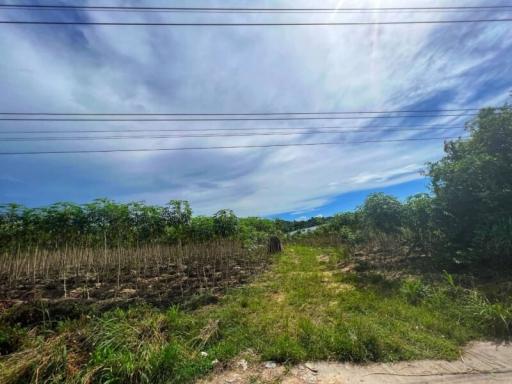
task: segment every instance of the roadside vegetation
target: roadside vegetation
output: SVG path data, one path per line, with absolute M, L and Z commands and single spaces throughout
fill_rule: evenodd
M 211 217 L 201 216 L 194 217 L 187 201 L 172 201 L 165 207 L 149 206 L 142 203 L 119 204 L 108 200 L 100 199 L 88 204 L 57 203 L 49 207 L 33 209 L 12 204 L 4 205 L 0 217 L 0 286 L 3 299 L 43 299 L 59 297 L 107 299 L 135 289 L 153 304 L 158 298 L 162 304 L 169 304 L 188 294 L 203 290 L 211 290 L 240 282 L 264 266 L 267 260 L 266 244 L 268 237 L 278 233 L 275 223 L 267 219 L 253 218 L 237 218 L 231 210 L 221 210 Z
M 330 238 L 349 245 L 363 245 L 367 251 L 378 248 L 381 253 L 390 255 L 433 256 L 437 265 L 456 272 L 469 271 L 478 274 L 483 270 L 494 273 L 512 268 L 512 109 L 508 106 L 498 109 L 489 108 L 480 111 L 479 115 L 466 126 L 471 138 L 445 142 L 445 156 L 437 162 L 427 164 L 425 173 L 431 180 L 431 193 L 414 195 L 402 202 L 392 196 L 381 193 L 371 194 L 360 208 L 353 212 L 345 212 L 334 216 L 313 233 L 301 236 L 311 241 L 315 236 L 321 239 Z
M 83 205 L 60 203 L 40 210 L 6 204 L 0 213 L 0 286 L 0 383 L 187 383 L 227 365 L 237 356 L 292 364 L 307 360 L 333 360 L 358 362 L 407 360 L 422 358 L 457 358 L 462 345 L 473 339 L 508 340 L 512 333 L 512 289 L 510 275 L 512 264 L 512 110 L 508 107 L 484 110 L 467 126 L 471 138 L 445 143 L 445 158 L 427 166 L 426 174 L 432 179 L 432 193 L 413 196 L 403 202 L 382 193 L 371 194 L 358 210 L 315 221 L 316 230 L 284 236 L 304 226 L 300 224 L 256 218 L 237 218 L 230 210 L 222 210 L 211 217 L 194 217 L 187 202 L 173 201 L 165 207 L 148 206 L 142 203 L 118 204 L 104 199 Z M 284 240 L 284 251 L 277 254 L 268 253 L 268 239 L 278 236 Z
M 186 383 L 224 365 L 241 353 L 252 351 L 253 358 L 291 363 L 314 359 L 328 359 L 359 362 L 374 361 L 391 361 L 424 358 L 456 358 L 463 343 L 476 338 L 501 337 L 507 335 L 507 325 L 498 320 L 499 308 L 490 304 L 475 290 L 467 290 L 454 285 L 447 274 L 446 281 L 431 285 L 412 279 L 394 281 L 376 273 L 339 272 L 336 267 L 346 261 L 346 255 L 336 249 L 299 246 L 290 246 L 275 259 L 273 267 L 249 285 L 231 290 L 215 304 L 201 306 L 194 310 L 173 306 L 164 310 L 142 305 L 126 309 L 114 309 L 91 318 L 86 316 L 70 321 L 60 321 L 53 327 L 41 325 L 28 331 L 19 329 L 20 347 L 0 364 L 0 381 L 8 383 L 41 382 Z

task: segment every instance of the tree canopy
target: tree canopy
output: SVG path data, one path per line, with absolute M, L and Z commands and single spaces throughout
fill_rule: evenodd
M 470 139 L 462 139 L 446 143 L 445 148 L 445 155 L 439 162 L 430 163 L 427 174 L 431 177 L 434 196 L 434 211 L 435 225 L 440 229 L 444 239 L 446 250 L 451 253 L 456 252 L 465 256 L 490 261 L 512 262 L 512 111 L 509 105 L 498 109 L 489 108 L 481 111 L 476 119 L 466 126 L 470 134 Z

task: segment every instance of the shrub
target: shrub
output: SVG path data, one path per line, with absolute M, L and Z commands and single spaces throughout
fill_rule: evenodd
M 474 316 L 476 320 L 482 328 L 492 336 L 494 337 L 507 339 L 510 338 L 512 329 L 512 306 L 502 303 L 492 303 L 483 295 L 475 291 L 470 291 L 467 300 L 466 308 L 470 316 Z
M 364 225 L 366 229 L 369 233 L 397 234 L 400 230 L 401 222 L 401 215 L 402 205 L 395 197 L 387 195 L 383 193 L 373 193 L 368 196 L 360 209 Z
M 400 292 L 405 299 L 411 304 L 416 305 L 420 304 L 430 293 L 431 290 L 429 286 L 425 284 L 420 280 L 415 279 L 407 279 L 401 284 Z
M 445 156 L 439 161 L 430 164 L 427 175 L 431 177 L 434 196 L 434 223 L 442 232 L 442 245 L 448 258 L 457 251 L 464 261 L 480 261 L 488 266 L 503 265 L 512 265 L 512 243 L 511 239 L 512 227 L 512 146 L 512 108 L 506 104 L 502 109 L 489 108 L 481 110 L 479 114 L 467 127 L 471 138 L 452 141 L 445 144 Z

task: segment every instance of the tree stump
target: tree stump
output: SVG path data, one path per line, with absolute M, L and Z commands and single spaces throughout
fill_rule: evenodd
M 268 245 L 268 253 L 271 254 L 277 253 L 282 251 L 282 244 L 280 239 L 276 236 L 272 236 L 269 238 Z

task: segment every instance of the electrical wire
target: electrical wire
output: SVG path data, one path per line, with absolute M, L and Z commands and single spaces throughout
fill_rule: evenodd
M 351 7 L 319 8 L 312 7 L 306 8 L 277 8 L 271 7 L 265 8 L 261 7 L 257 8 L 251 7 L 175 7 L 141 6 L 112 6 L 90 5 L 53 5 L 31 4 L 0 4 L 0 8 L 34 10 L 91 10 L 114 11 L 123 11 L 127 10 L 140 12 L 145 11 L 189 12 L 276 12 L 280 13 L 297 12 L 305 12 L 309 13 L 320 12 L 328 12 L 332 13 L 341 12 L 361 12 L 400 11 L 457 11 L 470 10 L 474 11 L 483 10 L 503 10 L 512 9 L 512 5 L 464 6 L 445 6 L 401 7 L 367 7 L 363 8 Z
M 145 117 L 141 118 L 137 117 L 125 118 L 65 118 L 43 117 L 0 117 L 0 121 L 9 121 L 13 122 L 22 121 L 35 121 L 39 122 L 43 121 L 62 122 L 103 122 L 107 121 L 114 122 L 168 122 L 172 121 L 179 122 L 185 122 L 190 121 L 194 122 L 207 121 L 278 121 L 301 120 L 348 120 L 371 119 L 414 118 L 422 118 L 429 117 L 433 118 L 446 117 L 468 117 L 479 115 L 475 113 L 463 113 L 461 114 L 441 114 L 413 115 L 391 116 L 387 115 L 371 116 L 341 116 L 289 117 L 249 117 L 223 118 L 219 117 L 207 118 L 157 118 L 159 119 Z
M 311 115 L 366 114 L 406 113 L 427 113 L 450 112 L 465 112 L 478 111 L 483 108 L 454 108 L 452 109 L 438 109 L 416 110 L 392 110 L 370 111 L 340 111 L 318 112 L 258 112 L 252 113 L 248 112 L 242 113 L 150 113 L 145 112 L 139 113 L 127 113 L 123 112 L 117 113 L 109 112 L 105 113 L 89 112 L 5 112 L 0 112 L 0 115 L 6 115 L 15 116 L 19 115 L 34 116 L 257 116 L 280 115 Z
M 427 125 L 404 126 L 390 125 L 379 125 L 377 126 L 321 126 L 299 127 L 258 127 L 236 128 L 195 128 L 147 129 L 143 129 L 103 130 L 70 130 L 66 131 L 62 130 L 22 130 L 0 131 L 0 134 L 41 134 L 78 133 L 119 133 L 136 132 L 140 133 L 157 132 L 199 132 L 222 131 L 246 131 L 289 130 L 305 130 L 309 131 L 321 129 L 335 129 L 341 132 L 354 130 L 358 130 L 362 128 L 368 129 L 372 128 L 372 131 L 380 131 L 376 128 L 401 128 L 409 130 L 423 130 L 423 128 L 428 128 L 453 129 L 464 128 L 464 126 Z
M 203 150 L 235 149 L 260 148 L 291 147 L 311 146 L 332 145 L 360 144 L 377 143 L 389 143 L 415 141 L 449 140 L 454 139 L 461 139 L 466 137 L 442 137 L 420 138 L 397 139 L 377 140 L 348 141 L 342 142 L 327 142 L 305 143 L 294 143 L 272 144 L 250 145 L 213 146 L 195 147 L 152 148 L 124 149 L 83 150 L 66 150 L 44 151 L 30 151 L 8 152 L 0 152 L 0 156 L 19 155 L 33 155 L 56 154 L 79 154 L 102 153 L 131 152 L 151 152 L 174 151 Z
M 0 142 L 46 141 L 65 141 L 69 140 L 73 141 L 96 140 L 140 139 L 163 139 L 196 138 L 235 137 L 277 136 L 306 135 L 329 134 L 349 134 L 368 133 L 391 132 L 420 131 L 445 130 L 452 129 L 450 128 L 443 127 L 435 129 L 431 128 L 427 129 L 397 129 L 375 130 L 359 129 L 361 130 L 325 131 L 303 132 L 277 132 L 265 133 L 211 134 L 172 135 L 158 135 L 118 136 L 81 136 L 59 137 L 54 137 L 50 136 L 44 137 L 0 137 Z M 458 127 L 458 129 L 462 129 L 465 127 Z
M 287 26 L 360 26 L 383 25 L 408 25 L 447 24 L 476 23 L 486 23 L 511 22 L 512 18 L 491 18 L 487 19 L 471 19 L 449 20 L 420 20 L 414 21 L 410 20 L 404 21 L 383 21 L 361 22 L 198 22 L 112 22 L 90 21 L 40 21 L 18 20 L 1 20 L 0 24 L 5 25 L 41 25 L 56 26 L 73 25 L 88 26 L 92 25 L 99 26 L 138 26 L 161 27 L 186 27 L 190 26 L 201 27 L 238 27 Z

